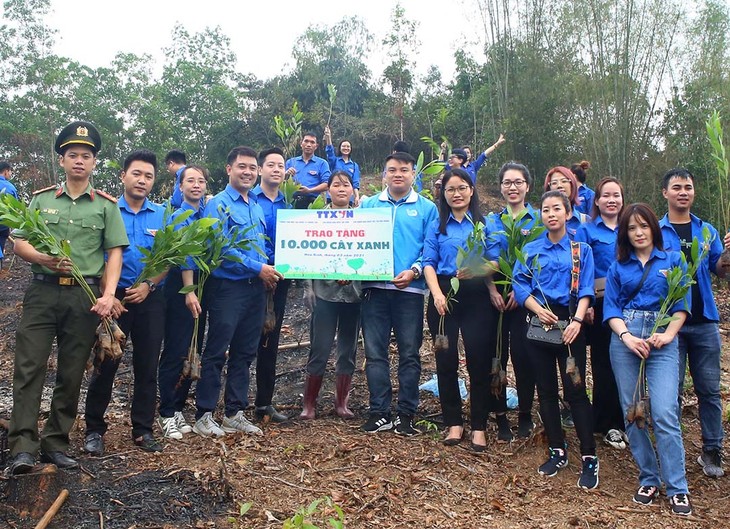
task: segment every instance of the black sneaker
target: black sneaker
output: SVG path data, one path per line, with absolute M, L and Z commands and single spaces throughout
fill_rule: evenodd
M 687 494 L 680 493 L 670 497 L 669 501 L 672 513 L 683 516 L 688 516 L 692 514 L 692 507 L 689 498 Z
M 393 423 L 389 416 L 381 414 L 371 414 L 368 420 L 361 426 L 361 430 L 368 433 L 373 433 L 390 430 L 393 428 Z
M 556 475 L 559 469 L 566 467 L 568 463 L 567 455 L 564 449 L 554 448 L 549 448 L 549 459 L 539 467 L 538 471 L 540 475 L 551 477 Z
M 599 462 L 597 456 L 583 456 L 582 461 L 582 469 L 580 477 L 578 481 L 578 487 L 583 489 L 590 490 L 597 488 L 599 481 L 598 472 L 599 474 Z
M 399 435 L 408 437 L 417 435 L 421 432 L 414 427 L 413 421 L 413 417 L 408 415 L 398 414 L 393 424 L 395 433 Z
M 496 415 L 496 420 L 498 427 L 498 433 L 497 438 L 498 442 L 503 443 L 508 443 L 512 441 L 514 437 L 511 430 L 508 418 L 505 413 Z
M 561 405 L 560 416 L 561 414 L 561 423 L 562 427 L 566 429 L 570 429 L 574 428 L 575 424 L 573 418 L 571 409 L 565 405 Z
M 715 477 L 715 478 L 724 476 L 724 471 L 722 467 L 722 457 L 719 449 L 715 448 L 715 449 L 704 450 L 697 460 L 702 467 L 704 474 L 709 477 Z
M 526 412 L 519 412 L 518 423 L 517 437 L 521 439 L 529 438 L 532 434 L 534 428 L 534 424 L 532 420 L 531 414 Z
M 633 497 L 633 502 L 639 504 L 648 506 L 653 504 L 653 502 L 657 499 L 659 495 L 659 491 L 658 487 L 654 486 L 641 486 L 637 491 Z

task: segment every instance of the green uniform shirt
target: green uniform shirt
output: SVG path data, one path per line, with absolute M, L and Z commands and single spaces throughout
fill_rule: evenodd
M 59 241 L 64 239 L 69 242 L 71 249 L 71 258 L 85 277 L 100 277 L 103 271 L 105 250 L 116 247 L 124 247 L 129 245 L 124 224 L 117 204 L 98 193 L 89 185 L 81 196 L 74 200 L 67 194 L 66 183 L 60 186 L 40 192 L 34 196 L 28 208 L 39 210 L 50 231 Z M 34 263 L 31 268 L 34 273 L 57 275 L 57 273 Z M 13 235 L 23 239 L 23 231 L 15 230 Z

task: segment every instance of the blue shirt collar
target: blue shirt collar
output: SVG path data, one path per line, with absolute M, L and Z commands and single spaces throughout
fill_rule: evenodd
M 233 201 L 240 199 L 245 202 L 244 198 L 243 200 L 243 195 L 233 188 L 230 183 L 226 185 L 225 192 Z M 249 191 L 248 195 L 250 200 L 251 191 Z
M 249 192 L 257 197 L 259 197 L 262 195 L 266 196 L 260 184 L 258 184 Z M 277 202 L 281 200 L 284 200 L 285 198 L 281 190 L 279 188 L 277 196 L 274 202 Z
M 118 200 L 118 204 L 120 208 L 123 208 L 129 212 L 133 214 L 138 213 L 131 209 L 131 208 L 126 200 L 125 196 L 123 193 Z M 152 204 L 146 197 L 140 209 L 140 212 L 144 210 L 155 210 Z

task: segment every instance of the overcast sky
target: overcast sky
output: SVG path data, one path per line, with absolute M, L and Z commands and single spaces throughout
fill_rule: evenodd
M 292 69 L 291 50 L 296 40 L 310 24 L 332 26 L 347 16 L 359 16 L 375 38 L 372 57 L 367 64 L 376 77 L 381 74 L 387 58 L 380 52 L 382 38 L 388 33 L 390 17 L 396 0 L 369 0 L 357 2 L 339 0 L 311 0 L 307 2 L 286 0 L 253 1 L 197 0 L 140 0 L 106 1 L 80 5 L 77 0 L 51 0 L 52 12 L 47 22 L 59 31 L 56 37 L 56 52 L 91 67 L 108 66 L 117 52 L 148 53 L 155 57 L 157 69 L 161 69 L 162 48 L 170 44 L 171 31 L 175 24 L 181 24 L 192 33 L 218 25 L 231 40 L 242 73 L 252 73 L 262 80 Z M 454 73 L 453 54 L 456 49 L 472 44 L 471 49 L 478 55 L 477 36 L 482 23 L 478 12 L 469 12 L 475 0 L 449 0 L 439 3 L 420 0 L 400 0 L 408 16 L 419 22 L 420 53 L 417 57 L 417 74 L 424 74 L 430 64 L 437 64 L 446 83 Z

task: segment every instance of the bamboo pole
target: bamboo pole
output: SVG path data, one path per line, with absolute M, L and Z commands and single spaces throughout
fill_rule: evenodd
M 69 495 L 69 491 L 67 489 L 63 489 L 59 494 L 57 498 L 41 519 L 34 528 L 37 529 L 45 529 L 48 525 L 52 519 L 58 512 Z

